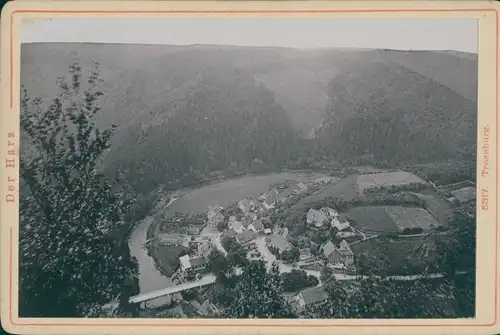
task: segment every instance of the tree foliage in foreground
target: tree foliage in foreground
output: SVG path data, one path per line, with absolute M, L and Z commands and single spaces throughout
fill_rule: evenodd
M 230 318 L 288 318 L 293 317 L 292 312 L 283 295 L 282 283 L 278 267 L 275 263 L 269 271 L 266 268 L 266 264 L 262 261 L 252 261 L 245 269 L 239 280 L 233 289 L 232 299 L 225 313 L 225 317 Z
M 110 232 L 123 224 L 123 217 L 129 205 L 122 200 L 122 194 L 114 189 L 97 169 L 100 160 L 109 147 L 114 128 L 105 130 L 97 129 L 93 121 L 94 117 L 101 110 L 95 103 L 101 94 L 96 87 L 99 80 L 98 63 L 83 81 L 81 66 L 74 62 L 69 68 L 70 79 L 60 78 L 58 95 L 47 105 L 39 98 L 33 98 L 24 90 L 21 103 L 21 123 L 23 150 L 20 161 L 22 182 L 20 210 L 20 315 L 27 317 L 79 317 L 89 315 L 100 315 L 100 306 L 121 294 L 121 301 L 127 301 L 126 296 L 135 293 L 137 284 L 135 280 L 136 264 L 130 260 L 127 243 L 110 238 Z

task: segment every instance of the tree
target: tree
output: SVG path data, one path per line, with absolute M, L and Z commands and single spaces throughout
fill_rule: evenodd
M 319 280 L 315 277 L 311 275 L 308 276 L 304 270 L 297 270 L 295 269 L 290 272 L 282 274 L 283 288 L 285 292 L 295 292 L 307 287 L 315 286 L 319 284 Z
M 229 263 L 225 256 L 217 250 L 213 250 L 209 256 L 210 262 L 209 267 L 210 265 L 210 271 L 214 273 L 217 276 L 225 275 L 228 272 L 229 268 Z
M 475 208 L 471 209 L 466 206 L 460 206 L 455 212 L 449 223 L 451 233 L 447 235 L 438 235 L 436 241 L 436 248 L 439 255 L 438 259 L 442 260 L 440 267 L 447 273 L 452 276 L 455 274 L 458 269 L 473 272 L 475 271 L 476 237 L 476 225 Z
M 222 220 L 224 221 L 220 221 L 217 225 L 218 232 L 219 231 L 221 232 L 225 231 L 228 227 L 228 220 Z
M 327 266 L 325 266 L 321 269 L 320 274 L 320 279 L 322 283 L 326 283 L 335 278 L 333 277 L 334 273 L 333 269 Z
M 225 311 L 224 316 L 228 318 L 292 318 L 293 314 L 290 307 L 286 302 L 283 296 L 283 287 L 278 267 L 275 263 L 268 272 L 266 268 L 266 264 L 262 261 L 252 261 L 244 271 L 240 279 L 233 290 L 233 298 L 229 306 Z
M 123 218 L 130 205 L 122 199 L 123 192 L 112 185 L 99 173 L 97 167 L 103 155 L 109 147 L 114 128 L 101 130 L 95 126 L 94 117 L 101 109 L 95 104 L 101 93 L 96 89 L 99 79 L 97 63 L 85 83 L 82 79 L 82 68 L 75 62 L 69 67 L 70 83 L 64 78 L 59 81 L 60 92 L 47 107 L 40 98 L 31 98 L 23 87 L 21 122 L 23 150 L 20 160 L 22 181 L 20 211 L 20 315 L 27 317 L 79 317 L 99 314 L 101 305 L 121 295 L 122 302 L 137 290 L 136 280 L 137 264 L 131 261 L 126 241 L 116 241 L 109 234 L 124 225 Z
M 246 250 L 238 243 L 234 237 L 232 238 L 225 238 L 222 243 L 226 251 L 228 252 L 227 259 L 231 267 L 244 266 L 248 264 L 248 260 L 246 256 L 247 254 Z
M 298 260 L 300 256 L 300 252 L 298 248 L 294 247 L 291 247 L 293 248 L 283 251 L 283 253 L 281 255 L 281 259 L 285 262 L 290 263 L 294 262 Z

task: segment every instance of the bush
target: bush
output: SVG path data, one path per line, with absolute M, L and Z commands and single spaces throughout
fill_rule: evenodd
M 306 272 L 302 270 L 293 270 L 288 273 L 284 273 L 281 275 L 283 283 L 283 288 L 285 292 L 295 292 L 303 289 L 309 287 L 315 286 L 319 284 L 319 280 L 314 276 L 310 275 L 308 276 Z
M 402 233 L 404 235 L 408 235 L 419 234 L 423 232 L 423 229 L 419 227 L 414 227 L 416 228 L 405 228 Z
M 293 249 L 287 250 L 286 250 L 282 253 L 281 258 L 284 262 L 289 263 L 291 263 L 296 261 L 299 259 L 300 255 L 299 249 L 295 247 L 291 248 Z

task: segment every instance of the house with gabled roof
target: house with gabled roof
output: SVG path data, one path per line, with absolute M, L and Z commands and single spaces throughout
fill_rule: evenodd
M 229 228 L 234 230 L 237 233 L 241 233 L 246 230 L 246 229 L 242 223 L 238 221 L 231 221 L 228 226 Z
M 320 287 L 315 287 L 307 289 L 301 291 L 295 296 L 295 300 L 298 306 L 298 310 L 302 310 L 308 307 L 317 306 L 327 302 L 328 298 L 328 294 L 321 285 Z
M 217 204 L 215 205 L 210 205 L 208 209 L 207 216 L 208 221 L 216 215 L 220 213 L 224 208 L 221 206 Z
M 336 228 L 340 231 L 346 230 L 346 229 L 350 227 L 350 223 L 347 218 L 344 214 L 341 214 L 336 217 L 333 218 L 331 222 L 331 226 Z
M 196 256 L 184 255 L 179 258 L 181 274 L 182 277 L 189 277 L 195 275 L 200 275 L 207 267 L 209 263 L 205 257 L 201 256 Z
M 275 248 L 280 254 L 287 250 L 291 250 L 292 246 L 283 236 L 279 235 L 274 235 L 267 238 L 267 244 L 268 248 Z
M 323 255 L 328 261 L 331 264 L 343 264 L 350 267 L 354 265 L 354 255 L 348 243 L 343 239 L 339 247 L 337 247 L 330 241 L 321 246 L 320 249 Z
M 254 247 L 254 241 L 257 237 L 256 233 L 255 233 L 251 230 L 247 230 L 237 235 L 236 234 L 236 239 L 239 244 L 248 249 Z
M 325 214 L 321 211 L 311 208 L 308 212 L 306 218 L 308 224 L 314 224 L 314 226 L 319 227 L 323 226 L 328 220 Z
M 245 214 L 253 210 L 254 206 L 254 205 L 253 201 L 247 198 L 244 199 L 239 201 L 238 204 L 238 208 Z
M 248 229 L 253 231 L 255 233 L 259 233 L 263 232 L 264 229 L 264 225 L 263 225 L 261 220 L 256 220 L 258 221 L 255 221 L 248 226 Z
M 302 194 L 307 191 L 307 186 L 302 182 L 297 182 L 299 183 L 294 183 L 291 187 L 292 192 L 297 195 Z
M 237 234 L 237 232 L 233 229 L 229 229 L 225 231 L 221 236 L 221 240 L 224 240 L 226 238 L 232 238 L 236 236 Z
M 263 205 L 264 209 L 269 210 L 275 208 L 276 202 L 276 198 L 275 200 L 274 196 L 269 193 L 267 193 L 264 197 Z

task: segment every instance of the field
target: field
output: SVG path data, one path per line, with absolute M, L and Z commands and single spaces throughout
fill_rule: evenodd
M 349 221 L 356 227 L 368 232 L 385 233 L 395 233 L 400 231 L 399 227 L 395 224 L 394 220 L 390 217 L 386 209 L 389 206 L 367 206 L 365 207 L 358 207 L 352 208 L 346 213 L 345 213 Z
M 425 201 L 427 209 L 438 218 L 442 225 L 446 225 L 449 219 L 453 214 L 453 209 L 451 205 L 444 199 L 443 199 L 432 190 L 430 189 L 420 190 L 417 195 L 423 200 Z
M 433 248 L 432 237 L 421 238 L 391 239 L 382 237 L 373 239 L 354 245 L 351 247 L 355 255 L 356 266 L 360 274 L 368 274 L 370 270 L 380 274 L 386 273 L 396 275 L 409 275 L 423 273 L 427 268 L 432 271 L 432 266 L 436 263 L 437 257 L 435 250 Z
M 156 266 L 160 272 L 164 275 L 168 277 L 172 276 L 174 272 L 179 264 L 179 258 L 181 254 L 187 253 L 188 249 L 181 246 L 165 246 L 157 244 L 152 244 L 149 248 L 155 261 Z
M 433 226 L 438 227 L 440 224 L 431 214 L 424 209 L 415 207 L 391 206 L 366 206 L 352 208 L 346 213 L 347 217 L 358 227 L 366 231 L 375 232 L 382 232 L 386 233 L 401 232 L 407 228 L 421 228 L 425 230 Z
M 443 185 L 439 187 L 440 190 L 445 191 L 451 191 L 466 187 L 473 187 L 476 185 L 471 181 L 466 180 L 464 181 L 463 181 L 451 184 Z
M 424 230 L 427 230 L 441 225 L 427 210 L 421 208 L 413 207 L 394 206 L 390 207 L 387 207 L 386 210 L 389 215 L 401 231 L 407 228 L 420 228 Z
M 304 210 L 308 208 L 308 204 L 314 203 L 319 201 L 323 201 L 325 198 L 332 197 L 339 197 L 344 199 L 348 201 L 355 197 L 359 195 L 357 191 L 356 181 L 358 176 L 352 175 L 334 182 L 321 189 L 321 190 L 313 194 L 298 201 L 295 205 L 290 208 L 290 211 L 297 211 Z
M 381 187 L 398 186 L 417 183 L 425 183 L 422 179 L 418 177 L 411 173 L 403 171 L 396 172 L 378 173 L 372 174 L 362 175 L 358 177 L 357 182 L 359 191 L 362 193 L 367 189 L 375 187 Z

